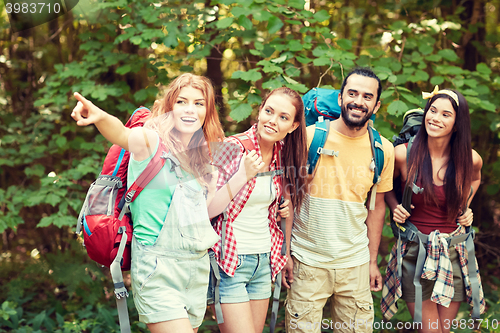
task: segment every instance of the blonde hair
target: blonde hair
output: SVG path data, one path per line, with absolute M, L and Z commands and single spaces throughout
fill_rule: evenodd
M 213 87 L 209 79 L 205 77 L 196 75 L 189 73 L 185 73 L 176 78 L 168 85 L 163 94 L 163 98 L 157 100 L 154 104 L 151 117 L 146 123 L 145 127 L 155 130 L 166 147 L 179 161 L 183 169 L 198 178 L 202 186 L 207 186 L 207 181 L 205 177 L 208 172 L 208 165 L 211 161 L 212 151 L 214 144 L 224 139 L 224 133 L 221 126 L 215 104 L 215 97 Z M 191 87 L 200 90 L 204 97 L 206 105 L 206 114 L 204 122 L 201 129 L 195 132 L 187 147 L 184 146 L 179 138 L 171 112 L 182 88 Z

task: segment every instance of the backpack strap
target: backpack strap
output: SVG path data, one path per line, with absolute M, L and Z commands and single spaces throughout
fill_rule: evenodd
M 370 169 L 374 172 L 373 185 L 371 191 L 370 200 L 370 204 L 369 209 L 374 211 L 375 207 L 375 202 L 377 187 L 381 180 L 381 176 L 380 176 L 384 166 L 384 154 L 382 140 L 379 132 L 374 129 L 371 123 L 368 127 L 368 131 L 373 155 L 372 160 L 370 164 Z
M 324 120 L 322 116 L 320 116 L 315 124 L 315 130 L 314 134 L 313 139 L 310 145 L 308 155 L 308 174 L 312 174 L 314 171 L 317 163 L 319 159 L 320 154 L 324 154 L 332 156 L 338 156 L 338 152 L 330 150 L 323 149 L 326 141 L 329 134 L 330 124 L 330 120 L 328 119 Z
M 166 159 L 164 154 L 163 154 L 166 149 L 164 145 L 160 141 L 160 144 L 155 154 L 146 167 L 133 184 L 129 188 L 123 197 L 124 203 L 119 216 L 120 221 L 126 213 L 130 212 L 129 206 L 131 202 L 133 202 L 141 192 L 147 185 L 159 172 L 163 167 L 165 163 Z M 176 167 L 176 175 L 178 169 Z M 122 202 L 120 202 L 120 206 L 122 206 Z
M 131 333 L 130 323 L 129 318 L 127 304 L 126 300 L 129 295 L 123 281 L 123 277 L 121 269 L 121 262 L 123 257 L 123 253 L 128 239 L 125 226 L 121 226 L 118 231 L 122 236 L 119 246 L 117 254 L 110 266 L 110 271 L 111 275 L 114 285 L 114 292 L 115 294 L 121 333 Z

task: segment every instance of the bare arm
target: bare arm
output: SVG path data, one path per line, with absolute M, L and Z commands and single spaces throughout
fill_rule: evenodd
M 404 223 L 410 215 L 397 199 L 394 189 L 385 194 L 385 200 L 390 210 L 393 214 L 393 220 L 399 223 Z M 393 178 L 395 179 L 399 176 L 401 178 L 401 182 L 405 183 L 407 176 L 407 167 L 406 158 L 407 150 L 406 145 L 402 144 L 395 147 L 394 151 L 395 155 L 395 159 L 394 174 Z
M 382 289 L 382 277 L 377 262 L 378 253 L 384 221 L 386 208 L 384 200 L 385 193 L 377 193 L 376 198 L 375 209 L 368 212 L 366 223 L 367 227 L 367 234 L 369 241 L 368 247 L 370 255 L 370 259 L 369 263 L 370 267 L 370 289 L 373 291 L 378 291 Z
M 469 205 L 476 193 L 480 184 L 481 180 L 481 171 L 483 163 L 481 156 L 474 150 L 472 150 L 473 164 L 473 169 L 472 182 L 473 192 L 468 202 L 468 206 Z
M 214 195 L 218 199 L 210 201 L 208 208 L 209 217 L 212 218 L 222 213 L 226 208 L 234 197 L 247 182 L 252 178 L 264 167 L 264 163 L 261 157 L 257 155 L 255 151 L 251 151 L 251 152 L 242 156 L 238 170 L 228 182 L 218 190 L 216 191 Z
M 473 222 L 473 212 L 469 207 L 470 203 L 475 195 L 477 191 L 481 181 L 481 170 L 483 162 L 481 156 L 474 150 L 472 150 L 473 163 L 472 182 L 471 184 L 472 188 L 472 194 L 467 202 L 467 209 L 457 218 L 457 222 L 461 225 L 466 226 L 470 226 Z M 466 195 L 469 195 L 469 191 L 466 191 Z

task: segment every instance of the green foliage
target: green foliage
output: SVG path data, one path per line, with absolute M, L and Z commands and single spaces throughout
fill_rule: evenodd
M 0 330 L 19 332 L 37 331 L 72 332 L 79 331 L 108 332 L 117 331 L 111 298 L 101 293 L 104 288 L 109 289 L 109 279 L 78 255 L 79 251 L 68 244 L 86 191 L 97 175 L 109 145 L 94 127 L 78 128 L 69 115 L 76 102 L 71 93 L 78 91 L 102 108 L 124 121 L 138 105 L 151 106 L 162 86 L 184 71 L 210 75 L 215 58 L 223 81 L 220 85 L 222 101 L 221 117 L 229 133 L 248 128 L 266 92 L 284 85 L 303 93 L 316 86 L 339 88 L 344 77 L 354 66 L 371 66 L 380 78 L 383 90 L 376 126 L 388 139 L 402 127 L 402 116 L 407 110 L 426 106 L 420 91 L 431 91 L 435 85 L 458 90 L 464 94 L 470 106 L 474 147 L 483 157 L 483 177 L 475 216 L 483 216 L 478 230 L 498 228 L 491 221 L 497 215 L 500 186 L 499 137 L 500 117 L 499 39 L 495 18 L 488 12 L 485 24 L 470 25 L 464 17 L 468 12 L 461 2 L 451 10 L 445 2 L 387 2 L 373 6 L 357 1 L 347 3 L 338 1 L 316 2 L 309 8 L 304 0 L 276 1 L 251 0 L 173 1 L 166 3 L 127 0 L 109 1 L 81 0 L 71 15 L 24 33 L 11 34 L 5 13 L 0 16 L 0 42 L 3 52 L 0 57 L 0 144 L 0 232 L 3 236 L 1 257 L 2 299 Z M 460 43 L 472 34 L 475 39 L 483 25 L 487 28 L 484 40 L 473 40 L 476 56 L 470 56 Z M 488 289 L 489 319 L 498 307 L 498 293 Z M 35 260 L 25 254 L 34 249 L 40 250 L 41 258 Z M 408 312 L 400 311 L 394 320 L 408 320 Z M 390 231 L 385 228 L 383 241 L 390 246 Z M 484 268 L 487 283 L 495 268 Z M 210 331 L 213 323 L 206 323 L 199 331 Z M 381 253 L 381 266 L 385 263 L 387 253 Z M 29 277 L 40 277 L 36 284 Z M 59 293 L 45 293 L 59 288 Z M 135 323 L 137 330 L 146 329 Z

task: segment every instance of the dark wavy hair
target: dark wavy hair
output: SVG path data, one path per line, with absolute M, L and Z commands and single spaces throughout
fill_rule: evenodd
M 287 87 L 282 87 L 273 90 L 264 98 L 259 109 L 262 109 L 269 97 L 275 94 L 281 94 L 289 98 L 296 111 L 294 121 L 300 124 L 292 133 L 287 134 L 284 140 L 284 145 L 281 156 L 281 163 L 285 170 L 284 177 L 284 186 L 290 194 L 293 207 L 299 211 L 305 194 L 306 181 L 306 177 L 301 175 L 301 171 L 305 170 L 307 161 L 307 152 L 306 129 L 303 100 L 300 95 L 294 90 Z
M 434 96 L 428 101 L 424 111 L 424 122 L 428 111 L 433 102 L 439 98 L 445 98 L 450 101 L 456 114 L 454 128 L 450 141 L 450 155 L 444 179 L 444 185 L 447 203 L 447 216 L 449 221 L 454 221 L 466 206 L 471 187 L 473 166 L 472 155 L 470 121 L 469 107 L 463 95 L 457 91 L 453 91 L 458 96 L 459 104 L 458 106 L 455 100 L 446 94 L 438 94 Z M 433 186 L 433 170 L 428 145 L 428 134 L 423 123 L 415 137 L 413 145 L 410 152 L 409 160 L 407 181 L 406 186 L 410 186 L 415 178 L 415 174 L 418 170 L 418 181 L 423 188 L 424 204 L 434 203 L 438 205 Z

